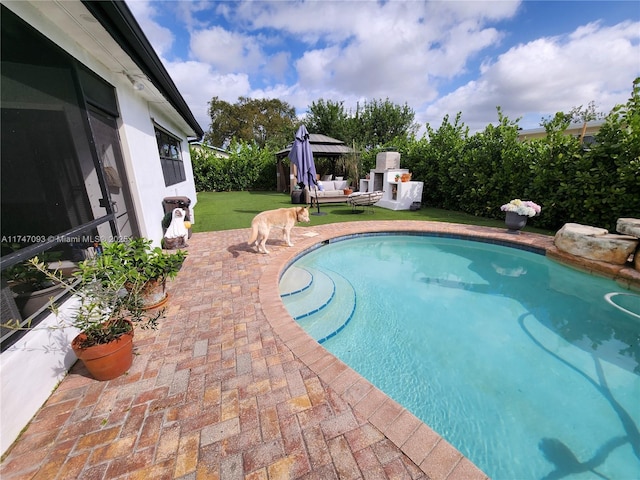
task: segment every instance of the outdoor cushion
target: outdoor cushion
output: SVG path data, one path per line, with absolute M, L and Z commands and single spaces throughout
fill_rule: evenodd
M 329 191 L 325 190 L 325 191 L 318 190 L 317 193 L 318 196 L 321 197 L 344 196 L 344 191 L 342 190 L 333 190 Z M 316 194 L 316 192 L 312 192 L 312 196 Z
M 333 191 L 344 190 L 347 186 L 348 182 L 343 180 L 339 181 L 318 181 L 318 189 L 326 191 Z

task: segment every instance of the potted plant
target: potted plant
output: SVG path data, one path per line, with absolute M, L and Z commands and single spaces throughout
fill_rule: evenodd
M 164 310 L 151 312 L 144 309 L 141 299 L 142 283 L 138 281 L 125 290 L 125 285 L 131 281 L 126 268 L 118 262 L 104 261 L 99 257 L 79 263 L 78 270 L 71 277 L 66 277 L 59 271 L 51 271 L 45 263 L 34 257 L 28 262 L 32 268 L 44 274 L 47 278 L 63 287 L 77 299 L 77 306 L 63 312 L 59 306 L 50 300 L 50 308 L 59 321 L 59 326 L 47 328 L 65 328 L 72 327 L 80 331 L 70 345 L 76 355 L 84 364 L 91 375 L 98 380 L 109 380 L 120 376 L 129 369 L 133 361 L 133 345 L 134 325 L 139 324 L 144 328 L 155 328 L 157 322 L 164 314 Z M 30 329 L 31 325 L 22 328 L 17 321 L 2 326 L 19 329 Z
M 501 206 L 502 211 L 506 212 L 505 223 L 509 233 L 518 233 L 526 224 L 528 218 L 538 215 L 541 211 L 541 207 L 533 201 L 523 201 L 519 199 L 513 199 L 508 203 Z
M 152 247 L 152 241 L 144 238 L 135 238 L 125 242 L 106 243 L 102 245 L 102 253 L 96 261 L 103 264 L 116 264 L 125 272 L 127 279 L 125 286 L 128 289 L 139 286 L 142 305 L 143 308 L 155 308 L 160 306 L 168 300 L 168 296 L 166 292 L 166 279 L 176 277 L 188 252 L 181 250 L 166 254 L 160 247 Z
M 2 272 L 2 276 L 13 293 L 16 304 L 21 315 L 25 319 L 43 309 L 48 303 L 50 298 L 62 293 L 64 288 L 56 279 L 49 278 L 47 274 L 38 270 L 28 260 L 8 268 Z M 45 252 L 41 258 L 49 270 L 56 267 L 60 268 L 63 264 L 60 260 L 63 252 Z M 67 277 L 71 272 L 76 264 L 67 267 L 63 272 Z

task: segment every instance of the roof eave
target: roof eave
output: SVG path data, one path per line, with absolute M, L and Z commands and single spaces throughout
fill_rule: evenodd
M 114 0 L 103 0 L 99 1 L 81 0 L 82 3 L 109 33 L 112 37 L 129 56 L 156 87 L 162 92 L 173 107 L 177 110 L 194 132 L 199 140 L 204 135 L 204 131 L 195 118 L 155 51 L 124 1 Z

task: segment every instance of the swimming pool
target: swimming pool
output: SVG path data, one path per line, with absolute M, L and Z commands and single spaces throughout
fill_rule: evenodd
M 611 478 L 636 478 L 640 470 L 639 406 L 640 376 L 639 319 L 632 314 L 640 311 L 640 300 L 606 279 L 585 275 L 527 251 L 460 239 L 407 235 L 368 236 L 330 243 L 299 258 L 281 279 L 281 292 L 290 314 L 328 350 L 427 423 L 494 479 L 531 478 L 590 478 L 599 474 Z

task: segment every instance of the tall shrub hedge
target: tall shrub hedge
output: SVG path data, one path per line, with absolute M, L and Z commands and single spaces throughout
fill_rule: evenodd
M 547 137 L 524 142 L 518 141 L 518 124 L 507 119 L 498 108 L 498 126 L 488 125 L 484 131 L 468 136 L 468 129 L 460 123 L 460 113 L 452 123 L 447 116 L 436 131 L 427 125 L 427 137 L 400 145 L 403 168 L 409 168 L 413 173 L 413 180 L 424 181 L 423 202 L 427 205 L 456 210 L 487 217 L 503 218 L 500 206 L 514 198 L 534 201 L 543 207 L 542 214 L 530 221 L 537 226 L 555 231 L 568 221 L 606 228 L 613 232 L 618 218 L 625 217 L 640 217 L 640 79 L 635 79 L 629 101 L 612 109 L 596 137 L 596 143 L 585 148 L 578 139 L 563 133 L 568 125 L 567 116 L 560 114 L 547 124 Z
M 556 231 L 565 223 L 574 222 L 615 230 L 616 220 L 621 217 L 640 217 L 640 77 L 633 82 L 631 97 L 626 104 L 619 105 L 610 112 L 596 137 L 596 143 L 585 148 L 577 138 L 563 134 L 568 125 L 567 115 L 560 113 L 544 124 L 548 132 L 545 138 L 522 142 L 518 140 L 518 122 L 509 120 L 498 108 L 498 125 L 489 125 L 482 131 L 471 135 L 458 114 L 452 122 L 447 115 L 437 130 L 427 124 L 427 134 L 420 139 L 401 137 L 380 148 L 361 152 L 360 171 L 365 173 L 374 168 L 376 155 L 381 149 L 393 147 L 401 153 L 401 166 L 410 170 L 415 180 L 424 182 L 422 202 L 427 205 L 488 217 L 504 218 L 499 206 L 515 198 L 534 201 L 543 207 L 541 215 L 530 220 L 530 224 Z M 276 190 L 276 159 L 272 152 L 252 144 L 234 142 L 228 160 L 194 152 L 193 159 L 197 190 Z
M 229 148 L 229 158 L 221 157 L 210 151 L 191 149 L 191 155 L 193 166 L 196 191 L 227 191 L 260 190 L 267 191 L 276 189 L 276 161 L 275 154 L 267 148 L 260 148 L 257 144 L 243 141 L 233 141 Z

